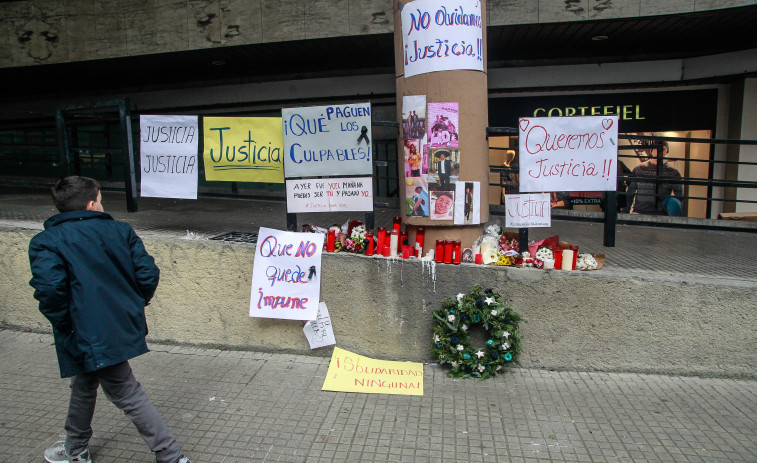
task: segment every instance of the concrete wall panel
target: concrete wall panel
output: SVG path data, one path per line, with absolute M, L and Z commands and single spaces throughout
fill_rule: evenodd
M 441 300 L 469 290 L 475 283 L 494 290 L 509 299 L 511 306 L 524 317 L 522 365 L 529 367 L 577 370 L 624 371 L 692 375 L 757 377 L 757 332 L 757 290 L 753 287 L 677 283 L 649 280 L 624 280 L 599 272 L 548 272 L 532 269 L 485 268 L 471 265 L 429 267 L 418 261 L 409 262 L 359 256 L 327 254 L 323 258 L 321 299 L 328 305 L 339 346 L 367 356 L 393 360 L 434 361 L 429 352 L 432 335 L 432 311 L 439 306 Z M 147 237 L 144 243 L 161 268 L 161 284 L 147 312 L 151 340 L 330 356 L 330 349 L 310 350 L 302 332 L 303 322 L 248 318 L 254 246 L 250 245 Z M 0 323 L 41 331 L 50 331 L 46 320 L 39 314 L 28 281 L 30 277 L 27 254 L 28 241 L 35 231 L 8 228 L 0 233 Z

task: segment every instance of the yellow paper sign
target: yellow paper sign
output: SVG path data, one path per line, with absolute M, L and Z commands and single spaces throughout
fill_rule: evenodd
M 282 119 L 278 117 L 203 117 L 205 179 L 213 181 L 231 181 L 277 183 L 284 183 L 283 162 L 283 142 Z
M 366 357 L 335 347 L 324 384 L 321 390 L 349 392 L 374 393 L 410 395 L 423 395 L 423 363 L 378 360 Z

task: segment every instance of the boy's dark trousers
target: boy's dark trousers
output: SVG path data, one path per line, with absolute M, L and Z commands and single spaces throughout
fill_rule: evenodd
M 65 426 L 66 434 L 66 448 L 69 454 L 76 455 L 85 450 L 92 435 L 91 423 L 95 408 L 98 386 L 101 385 L 107 398 L 126 414 L 130 418 L 149 447 L 156 455 L 157 463 L 175 463 L 183 456 L 176 441 L 161 417 L 149 400 L 134 376 L 127 361 L 95 371 L 81 374 L 71 378 L 71 397 Z

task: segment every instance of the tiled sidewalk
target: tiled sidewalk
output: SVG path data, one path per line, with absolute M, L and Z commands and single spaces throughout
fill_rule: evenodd
M 757 462 L 757 381 L 516 369 L 507 375 L 483 381 L 450 379 L 438 365 L 425 365 L 424 396 L 341 393 L 320 391 L 328 365 L 327 358 L 152 345 L 153 352 L 131 361 L 138 379 L 173 431 L 186 454 L 196 463 L 301 462 L 508 462 Z M 59 379 L 51 336 L 0 329 L 0 460 L 19 463 L 42 461 L 42 453 L 61 433 L 69 393 L 66 380 Z M 149 462 L 154 460 L 128 419 L 101 395 L 90 445 L 95 463 Z

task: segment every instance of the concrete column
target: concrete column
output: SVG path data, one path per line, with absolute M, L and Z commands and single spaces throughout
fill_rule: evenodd
M 404 71 L 404 53 L 400 7 L 410 2 L 410 0 L 399 0 L 394 3 L 395 64 L 398 120 L 402 121 L 402 107 L 403 95 L 426 95 L 426 103 L 447 102 L 457 102 L 459 106 L 459 124 L 458 128 L 460 157 L 459 181 L 480 181 L 480 209 L 481 225 L 454 225 L 452 220 L 445 221 L 433 220 L 426 217 L 407 217 L 405 209 L 405 175 L 403 151 L 403 142 L 401 130 L 398 141 L 398 151 L 401 183 L 400 200 L 403 222 L 407 224 L 410 244 L 414 243 L 415 230 L 419 225 L 426 228 L 424 254 L 434 247 L 436 239 L 461 240 L 463 248 L 470 247 L 475 239 L 481 235 L 483 224 L 489 220 L 488 186 L 489 179 L 488 150 L 486 131 L 488 124 L 488 113 L 486 29 L 486 2 L 481 0 L 481 7 L 484 72 L 467 70 L 443 71 L 432 72 L 405 78 Z

